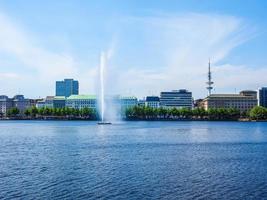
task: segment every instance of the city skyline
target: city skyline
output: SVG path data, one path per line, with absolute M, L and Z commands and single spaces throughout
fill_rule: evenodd
M 160 0 L 153 3 L 150 1 L 137 3 L 133 1 L 95 1 L 74 3 L 70 1 L 59 2 L 47 1 L 42 3 L 17 1 L 11 3 L 7 1 L 0 2 L 0 25 L 3 30 L 0 34 L 0 84 L 5 86 L 0 88 L 0 93 L 12 96 L 19 93 L 31 98 L 42 97 L 53 94 L 55 81 L 70 77 L 80 81 L 80 94 L 95 94 L 100 53 L 103 50 L 109 53 L 110 57 L 108 64 L 108 82 L 112 83 L 108 89 L 111 93 L 135 95 L 140 98 L 149 95 L 157 95 L 162 91 L 168 91 L 174 89 L 185 88 L 192 92 L 195 98 L 205 97 L 207 94 L 205 82 L 207 81 L 208 59 L 211 58 L 211 64 L 215 93 L 232 93 L 245 89 L 255 90 L 266 85 L 266 81 L 263 74 L 267 72 L 266 66 L 267 62 L 264 58 L 266 35 L 266 14 L 264 10 L 265 1 L 248 1 L 246 5 L 240 0 L 234 3 L 226 0 L 223 4 L 218 1 L 202 1 L 201 5 L 196 6 L 197 1 L 171 1 L 167 4 Z

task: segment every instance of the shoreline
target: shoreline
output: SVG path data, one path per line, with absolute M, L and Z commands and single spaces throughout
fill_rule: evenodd
M 229 119 L 223 120 L 224 119 L 219 120 L 211 119 L 123 119 L 120 121 L 131 122 L 142 122 L 140 121 L 147 122 L 177 122 L 181 121 L 196 122 L 267 122 L 267 120 L 261 120 L 241 119 L 234 120 Z M 3 118 L 0 118 L 0 121 L 93 121 L 97 122 L 101 120 L 96 119 L 84 118 L 77 118 L 69 117 L 71 118 L 65 117 L 43 117 L 37 118 L 19 117 L 7 117 Z

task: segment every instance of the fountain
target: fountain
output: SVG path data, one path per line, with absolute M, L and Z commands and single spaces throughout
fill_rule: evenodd
M 103 51 L 101 54 L 100 63 L 100 95 L 100 113 L 101 121 L 97 123 L 100 125 L 108 125 L 112 123 L 107 121 L 106 122 L 105 115 L 105 85 L 104 78 L 105 74 L 106 60 L 106 55 Z

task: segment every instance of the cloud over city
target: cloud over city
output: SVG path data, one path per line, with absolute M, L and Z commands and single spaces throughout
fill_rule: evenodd
M 265 68 L 257 68 L 245 64 L 237 66 L 233 65 L 227 58 L 234 48 L 253 38 L 256 33 L 256 29 L 244 20 L 237 17 L 224 15 L 199 13 L 184 13 L 179 15 L 158 14 L 151 16 L 125 16 L 121 19 L 111 23 L 110 35 L 116 35 L 115 39 L 108 44 L 112 44 L 109 50 L 112 54 L 109 60 L 107 68 L 108 77 L 107 84 L 113 93 L 130 94 L 140 97 L 150 94 L 157 94 L 163 90 L 185 88 L 191 90 L 196 97 L 202 97 L 206 92 L 205 87 L 208 59 L 211 58 L 216 92 L 233 92 L 233 88 L 243 89 L 247 88 L 254 89 L 265 84 L 265 80 L 258 75 L 266 72 Z M 1 92 L 16 92 L 18 87 L 27 94 L 33 91 L 38 95 L 44 95 L 53 94 L 55 80 L 70 77 L 80 80 L 83 93 L 94 93 L 96 87 L 98 60 L 89 61 L 67 51 L 60 52 L 48 47 L 41 42 L 43 38 L 25 27 L 6 14 L 0 13 L 0 52 L 5 62 L 0 61 L 0 84 L 9 83 Z M 21 80 L 16 83 L 11 83 L 13 79 Z M 89 40 L 94 38 L 86 38 Z

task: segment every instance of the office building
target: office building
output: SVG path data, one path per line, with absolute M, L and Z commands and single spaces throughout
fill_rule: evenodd
M 54 106 L 54 98 L 56 97 L 52 96 L 47 96 L 46 98 L 41 100 L 37 101 L 36 106 L 38 108 L 53 108 Z
M 40 100 L 37 101 L 36 106 L 38 108 L 64 108 L 66 104 L 66 97 L 64 96 L 48 96 L 44 99 Z
M 53 100 L 53 108 L 64 108 L 66 104 L 66 97 L 64 96 L 55 96 Z
M 31 107 L 30 100 L 25 98 L 24 99 L 24 95 L 15 95 L 12 99 L 12 107 L 18 108 L 19 109 L 21 114 L 23 114 L 26 109 Z
M 249 90 L 242 90 L 244 91 L 240 91 L 240 95 L 245 96 L 253 96 L 256 100 L 257 98 L 257 91 Z
M 248 111 L 257 105 L 257 98 L 255 94 L 255 91 L 242 91 L 238 94 L 212 94 L 203 100 L 201 104 L 204 109 L 207 110 L 211 108 L 233 108 L 238 110 L 242 112 L 246 112 Z
M 43 100 L 38 100 L 36 104 L 36 108 L 41 109 L 39 108 L 44 108 L 45 106 L 45 99 L 41 99 Z
M 160 106 L 160 98 L 157 96 L 148 96 L 146 97 L 145 106 L 153 108 L 159 108 Z
M 78 81 L 71 79 L 64 79 L 64 81 L 56 81 L 56 96 L 63 96 L 68 97 L 72 95 L 78 95 L 79 93 L 79 85 Z
M 139 101 L 138 99 L 137 105 L 142 107 L 146 105 L 146 100 L 144 99 L 140 99 Z
M 97 99 L 95 95 L 71 95 L 71 96 L 66 98 L 66 107 L 77 109 L 87 108 L 96 109 L 97 107 Z
M 136 97 L 132 96 L 121 96 L 120 99 L 120 103 L 122 110 L 124 110 L 128 108 L 136 106 L 138 103 L 138 101 Z
M 267 109 L 267 87 L 263 87 L 259 89 L 258 94 L 258 105 L 261 106 L 266 107 Z
M 26 109 L 31 107 L 31 103 L 29 99 L 24 98 L 24 96 L 22 95 L 16 95 L 12 98 L 7 97 L 9 96 L 1 95 L 0 98 L 0 115 L 5 116 L 6 116 L 7 113 L 9 109 L 14 108 L 18 108 L 20 112 L 20 114 L 24 114 L 24 113 Z
M 187 108 L 191 109 L 193 104 L 192 93 L 184 89 L 179 89 L 181 90 L 175 90 L 168 92 L 161 92 L 160 95 L 160 106 L 167 108 Z
M 11 100 L 8 96 L 2 95 L 0 97 L 0 116 L 5 116 L 7 112 L 11 107 L 12 109 L 12 98 Z

